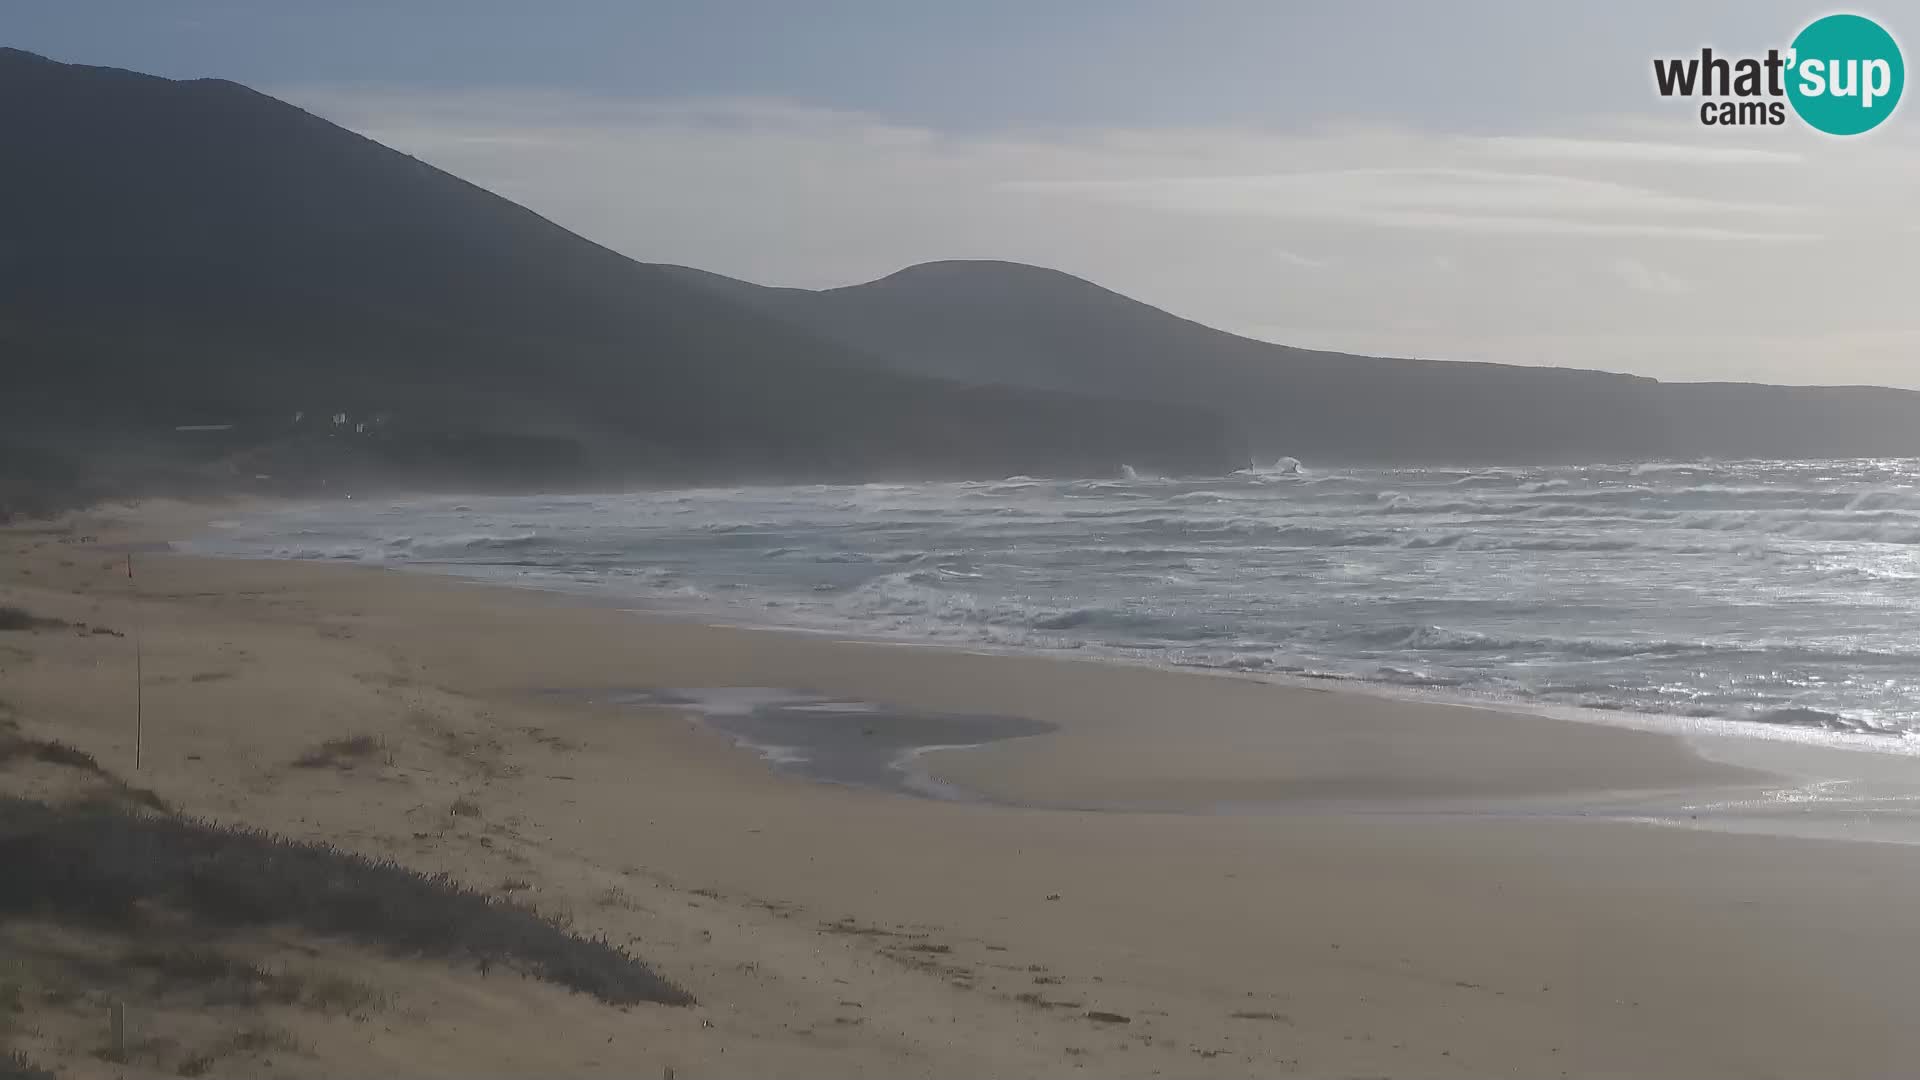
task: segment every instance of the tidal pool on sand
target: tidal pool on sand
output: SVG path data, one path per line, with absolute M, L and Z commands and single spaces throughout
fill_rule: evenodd
M 917 757 L 928 750 L 962 747 L 1050 732 L 1054 725 L 1019 717 L 916 711 L 877 703 L 767 686 L 622 690 L 601 699 L 616 704 L 681 707 L 698 713 L 707 725 L 758 753 L 773 766 L 812 779 L 938 798 L 970 798 L 969 793 L 943 783 L 915 768 Z

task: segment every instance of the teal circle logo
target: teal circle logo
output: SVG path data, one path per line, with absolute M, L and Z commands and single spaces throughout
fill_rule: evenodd
M 1796 113 L 1813 128 L 1832 135 L 1856 135 L 1878 126 L 1896 109 L 1904 86 L 1904 66 L 1899 47 L 1891 35 L 1873 20 L 1854 14 L 1833 14 L 1817 20 L 1801 30 L 1792 43 L 1787 95 Z

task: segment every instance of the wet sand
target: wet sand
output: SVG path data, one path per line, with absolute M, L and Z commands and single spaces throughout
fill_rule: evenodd
M 1902 943 L 1920 939 L 1920 863 L 1906 846 L 1802 840 L 1544 815 L 1433 812 L 1439 804 L 1496 809 L 1668 798 L 1678 805 L 1778 787 L 1777 769 L 1709 760 L 1673 736 L 1199 674 L 866 643 L 657 620 L 557 596 L 344 566 L 144 556 L 135 596 L 99 544 L 177 535 L 192 519 L 150 510 L 128 521 L 91 517 L 65 532 L 6 531 L 0 602 L 143 636 L 147 743 L 139 780 L 189 812 L 340 844 L 481 884 L 523 878 L 534 903 L 631 946 L 702 999 L 695 1010 L 614 1010 L 517 980 L 465 982 L 395 1022 L 347 1027 L 309 1058 L 276 1063 L 287 1076 L 393 1069 L 439 1074 L 767 1075 L 1882 1076 L 1905 1072 L 1920 1051 L 1908 1014 L 1920 980 Z M 58 736 L 130 772 L 132 656 L 127 637 L 0 634 L 0 692 L 24 730 Z M 759 688 L 805 693 L 837 735 L 794 740 L 805 709 L 734 724 L 665 698 L 619 701 L 621 694 Z M 1045 728 L 916 759 L 927 776 L 986 801 L 916 798 L 889 789 L 894 751 L 947 737 L 953 717 L 995 717 Z M 352 770 L 294 769 L 289 763 L 322 740 L 366 732 L 384 739 L 390 756 Z M 852 733 L 873 706 L 897 713 L 897 729 L 870 754 Z M 740 742 L 800 748 L 833 783 L 770 762 Z

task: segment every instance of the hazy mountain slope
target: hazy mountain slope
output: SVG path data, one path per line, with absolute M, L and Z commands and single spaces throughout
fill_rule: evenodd
M 1904 455 L 1920 453 L 1920 394 L 1876 388 L 1790 388 L 1735 384 L 1664 384 L 1645 378 L 1582 370 L 1368 357 L 1293 348 L 1242 338 L 1186 320 L 1063 273 L 1014 263 L 956 260 L 918 265 L 870 283 L 822 291 L 766 288 L 679 267 L 682 278 L 848 345 L 899 370 L 959 379 L 1061 388 L 1098 386 L 1107 392 L 1200 404 L 1233 416 L 1248 454 L 1389 461 L 1482 460 L 1539 461 L 1688 457 Z
M 7 135 L 0 198 L 0 360 L 9 384 L 0 411 L 14 439 L 87 430 L 90 447 L 127 443 L 140 452 L 181 424 L 235 423 L 222 449 L 325 435 L 328 455 L 361 463 L 435 461 L 453 471 L 682 475 L 855 475 L 885 472 L 985 472 L 1102 467 L 1134 458 L 1172 468 L 1214 468 L 1222 463 L 1219 422 L 1199 410 L 1002 388 L 969 390 L 880 370 L 849 348 L 587 241 L 508 201 L 279 101 L 223 80 L 173 81 L 0 50 L 0 127 Z M 316 418 L 346 411 L 361 444 L 343 456 L 341 431 L 315 432 Z M 357 423 L 381 414 L 371 433 Z

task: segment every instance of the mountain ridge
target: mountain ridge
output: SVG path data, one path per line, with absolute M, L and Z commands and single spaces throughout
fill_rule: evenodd
M 788 286 L 760 285 L 756 287 L 794 292 L 834 293 L 862 289 L 897 279 L 910 279 L 928 271 L 952 267 L 1004 268 L 1015 271 L 1037 271 L 1036 280 L 1064 280 L 1150 308 L 1166 317 L 1249 343 L 1284 349 L 1292 352 L 1393 362 L 1432 363 L 1511 370 L 1535 370 L 1546 368 L 1640 380 L 1670 386 L 1752 386 L 1785 389 L 1867 389 L 1906 393 L 1920 393 L 1914 388 L 1872 383 L 1776 383 L 1748 380 L 1712 379 L 1671 379 L 1602 367 L 1572 367 L 1564 365 L 1541 365 L 1512 362 L 1345 352 L 1294 345 L 1220 329 L 1070 272 L 1044 266 L 1010 260 L 980 258 L 932 259 L 906 266 L 873 279 L 811 290 Z M 718 277 L 726 276 L 684 265 L 661 263 L 656 265 Z
M 1099 386 L 1113 393 L 1208 407 L 1229 417 L 1244 452 L 1260 459 L 1283 455 L 1360 463 L 1483 462 L 1534 463 L 1685 458 L 1903 456 L 1920 453 L 1920 392 L 1873 386 L 1791 386 L 1729 382 L 1666 382 L 1643 375 L 1574 368 L 1347 354 L 1265 342 L 1197 323 L 1065 272 L 994 260 L 944 260 L 911 266 L 868 282 L 817 290 L 759 286 L 688 268 L 669 267 L 684 279 L 844 344 L 895 369 L 955 380 L 1052 387 Z
M 705 479 L 965 475 L 1103 468 L 1134 457 L 1172 469 L 1212 469 L 1227 462 L 1219 420 L 1202 409 L 1014 387 L 967 387 L 891 371 L 836 344 L 603 247 L 476 185 L 235 82 L 172 79 L 65 64 L 14 51 L 0 55 L 0 122 L 10 134 L 10 166 L 0 173 L 0 350 L 12 391 L 0 404 L 6 444 L 119 466 L 148 459 L 212 462 L 282 482 L 295 473 L 312 482 L 579 484 Z M 179 439 L 173 429 L 213 425 L 234 432 L 220 439 Z M 348 414 L 352 431 L 316 429 L 313 417 Z

